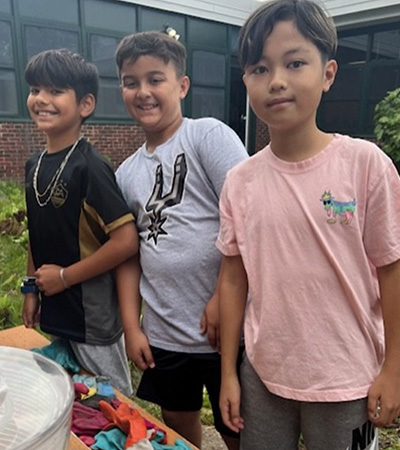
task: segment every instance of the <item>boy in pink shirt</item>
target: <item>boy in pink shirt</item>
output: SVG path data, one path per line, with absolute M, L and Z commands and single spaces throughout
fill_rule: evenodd
M 378 449 L 376 428 L 395 421 L 400 409 L 400 181 L 393 163 L 378 147 L 369 142 L 319 130 L 316 124 L 316 114 L 322 93 L 329 90 L 335 79 L 338 63 L 333 59 L 337 44 L 336 31 L 333 22 L 317 4 L 307 0 L 276 0 L 264 4 L 249 17 L 239 36 L 239 52 L 251 106 L 259 118 L 268 125 L 272 141 L 266 148 L 228 173 L 220 199 L 221 225 L 217 245 L 223 255 L 220 289 L 222 376 L 220 405 L 224 421 L 233 431 L 241 430 L 241 450 L 297 449 L 301 433 L 308 450 Z M 243 319 L 245 330 L 246 356 L 241 368 L 241 385 L 235 371 L 236 359 Z

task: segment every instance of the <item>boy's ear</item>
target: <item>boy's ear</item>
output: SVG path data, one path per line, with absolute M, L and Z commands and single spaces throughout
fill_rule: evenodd
M 190 80 L 188 76 L 183 76 L 180 81 L 180 99 L 183 100 L 186 96 L 189 90 L 190 86 Z
M 330 88 L 334 82 L 336 74 L 338 69 L 338 65 L 337 61 L 332 59 L 327 62 L 325 66 L 324 81 L 323 92 L 328 92 Z
M 96 105 L 96 101 L 94 95 L 92 94 L 86 94 L 81 100 L 79 105 L 80 109 L 80 114 L 82 118 L 83 119 L 88 117 L 92 114 L 94 110 Z

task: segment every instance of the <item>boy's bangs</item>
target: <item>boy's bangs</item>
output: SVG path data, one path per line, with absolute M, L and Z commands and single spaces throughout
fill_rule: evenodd
M 25 79 L 30 86 L 49 86 L 63 88 L 71 88 L 74 84 L 74 78 L 72 74 L 65 65 L 59 65 L 47 59 L 29 67 L 28 68 L 25 75 Z

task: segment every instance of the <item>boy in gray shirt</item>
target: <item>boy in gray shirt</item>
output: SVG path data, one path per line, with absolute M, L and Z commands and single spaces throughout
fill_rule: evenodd
M 215 246 L 219 225 L 219 196 L 227 171 L 241 161 L 247 158 L 247 153 L 237 135 L 228 127 L 216 119 L 208 118 L 194 120 L 182 117 L 181 104 L 189 89 L 189 80 L 185 73 L 186 52 L 183 45 L 166 35 L 156 32 L 146 32 L 127 36 L 121 41 L 116 54 L 124 102 L 131 116 L 141 124 L 146 136 L 146 142 L 120 166 L 116 173 L 117 181 L 128 204 L 135 216 L 140 240 L 140 266 L 138 259 L 126 263 L 118 272 L 121 308 L 126 336 L 128 356 L 144 372 L 137 395 L 142 398 L 160 404 L 165 423 L 200 448 L 201 442 L 200 410 L 202 406 L 203 385 L 207 387 L 213 409 L 215 425 L 230 449 L 239 449 L 239 436 L 223 425 L 218 406 L 220 382 L 219 329 L 217 282 L 221 256 Z M 141 298 L 145 301 L 143 320 L 140 324 Z

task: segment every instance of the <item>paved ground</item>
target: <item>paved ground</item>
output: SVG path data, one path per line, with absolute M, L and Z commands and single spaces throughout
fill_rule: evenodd
M 227 448 L 221 438 L 219 434 L 215 429 L 213 426 L 209 426 L 203 425 L 203 437 L 202 450 L 227 450 Z

